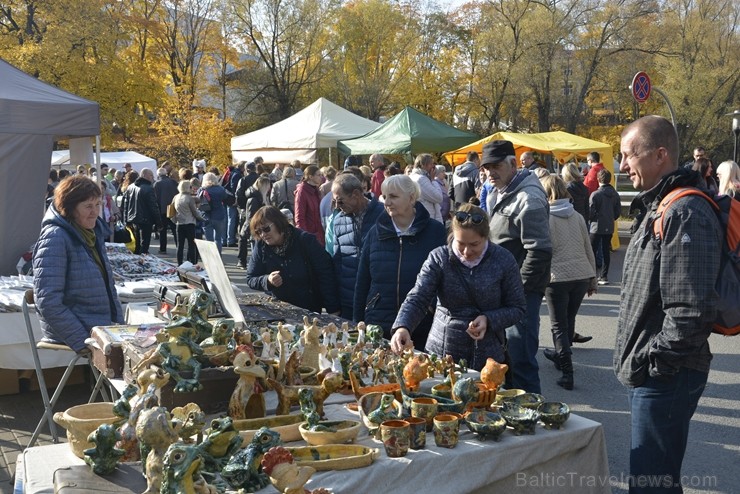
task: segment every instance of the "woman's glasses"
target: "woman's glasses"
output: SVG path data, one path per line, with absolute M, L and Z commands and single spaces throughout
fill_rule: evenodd
M 477 213 L 470 213 L 459 211 L 455 213 L 455 217 L 458 222 L 463 223 L 469 221 L 476 225 L 482 223 L 485 219 L 484 215 Z
M 257 235 L 261 235 L 266 234 L 271 232 L 272 227 L 273 226 L 269 224 L 262 227 L 257 227 L 256 230 Z

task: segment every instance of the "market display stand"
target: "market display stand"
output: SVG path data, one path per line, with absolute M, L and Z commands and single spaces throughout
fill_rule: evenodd
M 388 458 L 381 443 L 370 438 L 365 430 L 358 438 L 358 444 L 381 449 L 380 457 L 368 467 L 350 470 L 317 472 L 308 483 L 307 488 L 326 487 L 337 493 L 360 492 L 453 492 L 457 494 L 493 492 L 580 493 L 589 494 L 610 492 L 608 464 L 604 434 L 601 424 L 576 415 L 572 415 L 561 430 L 546 430 L 539 424 L 534 435 L 515 436 L 510 430 L 504 433 L 499 442 L 489 441 L 481 442 L 463 426 L 457 447 L 453 449 L 437 448 L 431 433 L 427 438 L 426 449 L 416 451 L 412 450 L 404 458 Z M 74 456 L 66 443 L 26 449 L 17 464 L 15 494 L 29 494 L 54 493 L 54 475 L 57 470 L 84 464 L 82 460 Z M 327 405 L 326 412 L 331 419 L 357 419 L 357 415 L 345 409 L 344 405 Z M 138 492 L 126 488 L 126 481 L 120 481 L 121 492 Z M 271 485 L 258 492 L 270 493 L 276 491 Z M 304 442 L 293 442 L 287 446 L 301 446 Z

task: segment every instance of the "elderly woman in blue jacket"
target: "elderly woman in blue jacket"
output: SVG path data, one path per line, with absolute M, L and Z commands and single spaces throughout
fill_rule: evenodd
M 420 193 L 419 185 L 406 175 L 395 175 L 385 179 L 381 187 L 385 208 L 365 239 L 360 258 L 355 291 L 353 319 L 379 325 L 383 328 L 385 339 L 391 339 L 390 329 L 406 296 L 412 288 L 424 262 L 431 251 L 445 243 L 445 229 L 442 223 L 432 220 L 427 210 L 418 200 Z M 433 300 L 426 315 L 414 332 L 414 343 L 416 348 L 423 351 L 432 320 L 434 305 Z
M 481 370 L 489 356 L 499 362 L 504 362 L 505 329 L 519 321 L 524 316 L 525 306 L 524 291 L 517 262 L 509 251 L 490 242 L 488 216 L 481 208 L 464 203 L 453 216 L 451 233 L 448 245 L 433 250 L 422 267 L 415 285 L 406 298 L 392 327 L 391 347 L 396 353 L 412 347 L 416 329 L 430 304 L 437 298 L 436 312 L 425 350 L 441 357 L 451 355 L 456 362 L 464 358 L 472 369 Z
M 105 250 L 105 239 L 112 233 L 99 216 L 102 198 L 99 186 L 88 177 L 76 175 L 63 180 L 55 190 L 53 206 L 49 207 L 43 220 L 40 236 L 35 246 L 33 256 L 34 290 L 43 334 L 46 339 L 65 344 L 78 353 L 86 350 L 85 342 L 94 326 L 108 325 L 124 322 L 123 312 L 119 303 L 112 273 Z

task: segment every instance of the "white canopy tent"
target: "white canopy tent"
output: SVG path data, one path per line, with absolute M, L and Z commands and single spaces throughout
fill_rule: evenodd
M 108 166 L 117 170 L 123 170 L 124 164 L 129 163 L 132 165 L 132 169 L 140 173 L 143 168 L 148 168 L 156 172 L 157 165 L 157 161 L 154 159 L 133 151 L 124 151 L 120 152 L 100 152 L 100 162 L 108 165 Z M 74 168 L 70 161 L 70 150 L 59 150 L 57 151 L 52 151 L 51 164 L 53 168 Z
M 44 211 L 44 200 L 54 139 L 69 138 L 74 155 L 76 149 L 92 151 L 92 137 L 100 133 L 99 105 L 47 84 L 26 74 L 0 59 L 0 156 L 0 270 L 0 275 L 15 274 L 15 266 L 20 256 L 27 251 L 37 240 Z M 81 141 L 74 138 L 85 137 Z
M 272 125 L 244 135 L 233 137 L 231 141 L 232 157 L 239 161 L 250 161 L 260 155 L 266 163 L 288 163 L 296 158 L 303 163 L 317 163 L 316 150 L 326 148 L 336 148 L 337 141 L 361 136 L 379 127 L 379 123 L 359 116 L 339 106 L 324 98 L 320 98 L 312 104 L 290 117 Z

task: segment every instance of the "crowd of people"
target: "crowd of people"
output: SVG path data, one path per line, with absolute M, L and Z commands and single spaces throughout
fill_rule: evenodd
M 306 309 L 380 326 L 395 352 L 413 348 L 466 361 L 468 366 L 479 371 L 489 357 L 509 364 L 505 387 L 541 392 L 538 363 L 540 308 L 544 297 L 548 308 L 553 347 L 543 354 L 562 374 L 556 383 L 568 391 L 575 388 L 572 345 L 592 340 L 576 330 L 576 318 L 583 299 L 609 283 L 610 255 L 615 224 L 623 208 L 612 175 L 595 151 L 587 154 L 587 174 L 575 163 L 564 164 L 557 175 L 527 150 L 519 158 L 511 141 L 497 140 L 472 153 L 449 174 L 430 154 L 421 154 L 405 169 L 375 153 L 364 166 L 358 156 L 349 156 L 342 171 L 297 162 L 268 169 L 259 156 L 251 162 L 207 170 L 205 159 L 175 170 L 167 163 L 157 170 L 112 170 L 103 164 L 97 184 L 84 167 L 67 177 L 51 172 L 47 197 L 48 208 L 33 258 L 35 288 L 44 335 L 82 352 L 91 327 L 123 321 L 103 243 L 121 223 L 133 231 L 133 252 L 147 255 L 153 232 L 159 235 L 159 253 L 166 252 L 168 231 L 174 236 L 178 263 L 198 261 L 195 237 L 215 242 L 220 253 L 223 247 L 238 247 L 238 267 L 246 271 L 247 286 Z M 690 420 L 705 385 L 711 357 L 706 339 L 716 311 L 714 285 L 718 272 L 721 235 L 717 218 L 705 199 L 687 195 L 666 213 L 665 237 L 657 243 L 650 234 L 658 201 L 675 187 L 696 186 L 711 196 L 729 195 L 740 201 L 740 170 L 733 160 L 714 167 L 702 148 L 696 148 L 693 163 L 679 167 L 677 137 L 671 123 L 659 117 L 643 117 L 627 127 L 622 134 L 620 168 L 639 193 L 633 204 L 636 215 L 625 259 L 614 365 L 619 380 L 629 389 L 632 417 L 631 474 L 679 478 Z M 72 270 L 85 276 L 66 276 Z

